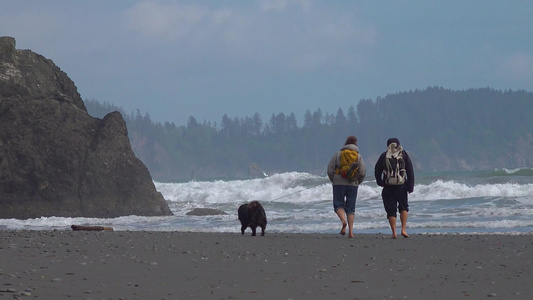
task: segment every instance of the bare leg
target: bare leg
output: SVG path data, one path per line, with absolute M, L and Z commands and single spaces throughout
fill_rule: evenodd
M 341 221 L 342 223 L 342 228 L 340 233 L 341 235 L 345 235 L 346 231 L 346 227 L 347 225 L 345 217 L 345 213 L 344 209 L 340 208 L 339 207 L 336 211 L 336 213 Z
M 397 236 L 396 231 L 396 222 L 397 218 L 395 217 L 389 216 L 391 217 L 388 217 L 389 222 L 391 230 L 392 230 L 392 237 L 394 240 Z
M 348 214 L 347 217 L 348 220 L 349 236 L 347 237 L 352 238 L 354 237 L 353 232 L 353 228 L 355 215 L 353 214 Z
M 408 238 L 409 236 L 406 231 L 406 225 L 408 216 L 408 212 L 406 210 L 402 210 L 404 211 L 400 212 L 401 225 L 402 227 L 401 234 L 404 238 Z

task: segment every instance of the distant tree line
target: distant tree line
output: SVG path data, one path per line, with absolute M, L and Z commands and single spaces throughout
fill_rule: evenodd
M 138 157 L 146 164 L 155 181 L 181 181 L 193 179 L 234 179 L 251 177 L 250 165 L 257 165 L 267 173 L 295 171 L 324 174 L 326 166 L 333 153 L 342 146 L 347 136 L 354 135 L 358 138 L 358 145 L 369 170 L 368 178 L 372 178 L 373 165 L 386 146 L 386 139 L 397 136 L 413 158 L 416 170 L 425 172 L 503 168 L 532 167 L 533 162 L 529 155 L 533 149 L 532 131 L 533 127 L 533 93 L 525 91 L 501 91 L 488 88 L 455 91 L 438 87 L 398 93 L 372 99 L 363 99 L 345 110 L 338 108 L 335 114 L 324 113 L 319 109 L 313 112 L 307 110 L 303 118 L 303 124 L 299 127 L 294 113 L 286 114 L 273 114 L 265 121 L 258 112 L 250 117 L 231 117 L 223 115 L 220 123 L 200 122 L 191 115 L 187 124 L 178 126 L 172 122 L 163 123 L 152 121 L 148 113 L 143 114 L 138 110 L 127 114 L 124 110 L 109 103 L 101 103 L 94 99 L 84 101 L 90 115 L 101 118 L 109 112 L 119 110 L 126 121 L 133 149 Z

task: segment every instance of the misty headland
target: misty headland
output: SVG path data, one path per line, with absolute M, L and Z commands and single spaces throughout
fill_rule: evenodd
M 347 108 L 339 108 L 335 113 L 307 110 L 303 118 L 303 124 L 298 124 L 296 115 L 291 112 L 282 112 L 265 117 L 256 112 L 253 116 L 230 117 L 225 113 L 218 122 L 199 121 L 203 116 L 190 116 L 187 125 L 179 125 L 169 122 L 152 121 L 148 112 L 143 114 L 140 110 L 129 113 L 111 103 L 102 103 L 94 99 L 85 99 L 89 114 L 98 117 L 115 110 L 121 111 L 127 124 L 130 138 L 134 152 L 148 167 L 155 181 L 164 182 L 198 180 L 253 178 L 268 174 L 296 171 L 319 175 L 324 174 L 326 165 L 333 152 L 339 149 L 348 135 L 355 135 L 358 139 L 358 145 L 367 165 L 372 166 L 386 147 L 386 140 L 391 137 L 397 137 L 413 159 L 416 172 L 435 172 L 526 168 L 533 166 L 533 137 L 531 131 L 533 120 L 530 115 L 533 110 L 533 93 L 522 90 L 497 90 L 490 88 L 452 90 L 441 87 L 429 87 L 423 90 L 410 90 L 372 99 L 362 99 Z

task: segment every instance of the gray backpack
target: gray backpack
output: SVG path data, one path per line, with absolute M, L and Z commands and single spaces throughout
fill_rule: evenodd
M 406 180 L 406 176 L 405 161 L 403 157 L 403 148 L 395 143 L 391 143 L 387 148 L 387 151 L 385 157 L 383 169 L 384 177 L 384 183 L 387 185 L 403 185 Z

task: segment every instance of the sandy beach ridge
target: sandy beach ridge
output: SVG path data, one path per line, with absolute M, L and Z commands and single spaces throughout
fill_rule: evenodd
M 267 233 L 265 237 L 226 233 L 156 232 L 138 231 L 90 232 L 62 230 L 47 231 L 5 230 L 0 232 L 0 299 L 278 299 L 477 299 L 489 297 L 500 299 L 531 299 L 533 295 L 533 235 L 468 234 L 413 234 L 410 238 L 391 240 L 388 235 L 360 234 L 351 239 L 335 234 L 301 234 Z

